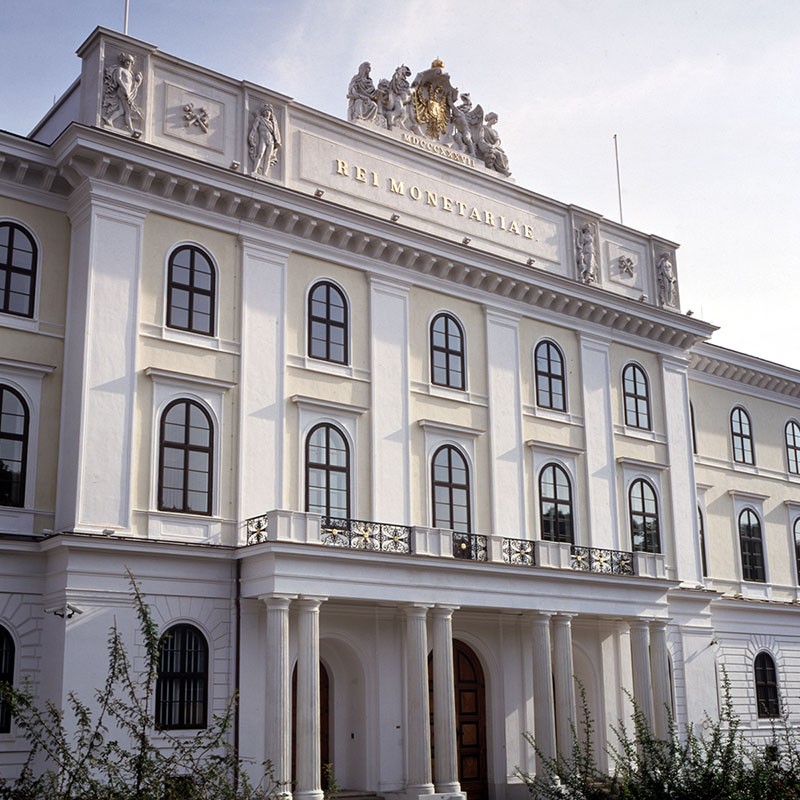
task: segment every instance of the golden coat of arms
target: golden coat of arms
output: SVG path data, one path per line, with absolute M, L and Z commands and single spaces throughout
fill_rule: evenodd
M 444 70 L 444 64 L 439 58 L 432 61 L 431 68 L 418 73 L 412 84 L 414 109 L 418 123 L 426 128 L 426 134 L 431 138 L 438 140 L 446 133 L 452 114 L 451 108 L 458 96 L 458 90 L 451 85 L 449 76 Z

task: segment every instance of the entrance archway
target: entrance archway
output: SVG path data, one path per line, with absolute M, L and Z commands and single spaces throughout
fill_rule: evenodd
M 467 793 L 468 800 L 488 800 L 485 688 L 485 681 L 482 667 L 474 651 L 464 642 L 454 639 L 453 644 L 458 777 L 462 791 Z M 435 688 L 433 684 L 432 655 L 428 661 L 431 723 L 432 761 L 436 758 L 433 749 L 434 734 L 433 695 Z
M 327 789 L 327 778 L 325 766 L 330 763 L 330 739 L 329 735 L 330 719 L 330 707 L 329 676 L 325 667 L 320 661 L 320 741 L 321 785 L 323 789 Z M 297 719 L 297 666 L 295 665 L 292 676 L 292 781 L 296 784 L 296 741 Z

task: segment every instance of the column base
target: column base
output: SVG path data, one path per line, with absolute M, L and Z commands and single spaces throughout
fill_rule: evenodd
M 321 790 L 303 790 L 299 791 L 294 791 L 291 796 L 292 796 L 293 800 L 324 800 L 324 792 Z
M 434 785 L 429 783 L 427 784 L 420 784 L 408 785 L 406 788 L 406 797 L 410 800 L 418 800 L 423 797 L 427 800 L 434 797 Z
M 426 796 L 426 800 L 431 800 L 432 797 L 435 800 L 466 800 L 467 794 L 461 791 L 459 782 L 456 782 L 452 784 L 442 784 L 436 788 L 438 789 L 434 794 Z

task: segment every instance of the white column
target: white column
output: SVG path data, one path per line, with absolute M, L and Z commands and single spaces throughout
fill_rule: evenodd
M 489 422 L 490 474 L 492 498 L 492 532 L 510 537 L 525 538 L 525 493 L 521 490 L 525 485 L 524 467 L 525 459 L 521 399 L 521 360 L 519 340 L 519 316 L 487 308 L 486 314 L 487 377 Z M 524 369 L 529 370 L 531 365 L 530 359 Z
M 413 798 L 427 794 L 432 794 L 434 790 L 431 773 L 430 726 L 427 659 L 428 653 L 426 619 L 428 607 L 423 605 L 405 606 L 406 622 L 407 703 L 407 722 L 406 739 L 408 772 L 406 785 L 409 798 Z
M 650 625 L 650 661 L 652 680 L 654 715 L 654 728 L 656 736 L 662 739 L 667 739 L 669 732 L 669 715 L 671 711 L 671 696 L 667 641 L 667 622 L 663 620 L 655 620 Z
M 298 610 L 297 708 L 296 755 L 296 785 L 293 800 L 322 800 L 323 796 L 321 785 L 320 718 L 319 660 L 319 610 L 322 599 L 301 597 L 296 603 Z
M 408 304 L 409 285 L 375 276 L 370 276 L 370 312 L 371 336 L 370 351 L 371 425 L 372 445 L 371 519 L 399 524 L 409 524 L 411 519 L 410 500 L 412 493 L 410 489 L 409 377 Z
M 622 550 L 617 525 L 608 522 L 618 520 L 614 447 L 613 409 L 610 388 L 612 384 L 609 361 L 610 340 L 596 338 L 581 334 L 581 369 L 583 377 L 583 407 L 586 442 L 586 481 L 590 528 L 590 542 L 591 546 Z
M 629 623 L 630 629 L 634 700 L 639 710 L 643 715 L 649 727 L 653 730 L 654 713 L 650 659 L 649 626 L 647 620 L 634 620 Z
M 571 615 L 559 614 L 553 617 L 553 671 L 555 695 L 556 721 L 556 733 L 559 753 L 565 757 L 571 757 L 573 746 L 573 737 L 572 728 L 576 720 L 576 708 L 574 684 L 574 673 L 572 647 Z
M 537 772 L 542 773 L 542 758 L 549 759 L 556 756 L 555 714 L 550 628 L 550 613 L 534 613 L 529 616 L 533 655 L 534 723 L 534 733 L 536 744 L 541 754 L 537 756 Z
M 265 669 L 266 673 L 266 700 L 265 704 L 266 742 L 266 760 L 271 761 L 279 791 L 286 800 L 291 800 L 291 694 L 289 644 L 289 613 L 290 597 L 275 595 L 263 599 L 267 609 L 266 639 L 267 645 Z
M 449 794 L 460 792 L 460 785 L 458 779 L 453 648 L 452 639 L 452 614 L 456 607 L 438 606 L 432 610 L 433 668 L 434 730 L 435 773 L 434 778 L 436 792 Z

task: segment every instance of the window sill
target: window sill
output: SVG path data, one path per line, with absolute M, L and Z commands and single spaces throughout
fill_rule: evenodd
M 312 358 L 306 356 L 290 355 L 287 358 L 287 364 L 292 367 L 325 374 L 367 382 L 370 380 L 370 374 L 368 370 L 355 367 L 351 365 L 345 365 Z
M 614 433 L 625 436 L 630 438 L 659 443 L 666 443 L 666 435 L 650 430 L 646 430 L 625 425 L 614 424 Z
M 140 323 L 140 335 L 155 339 L 183 344 L 201 349 L 234 354 L 239 354 L 241 349 L 238 342 L 192 332 L 169 328 L 170 327 L 148 323 Z

